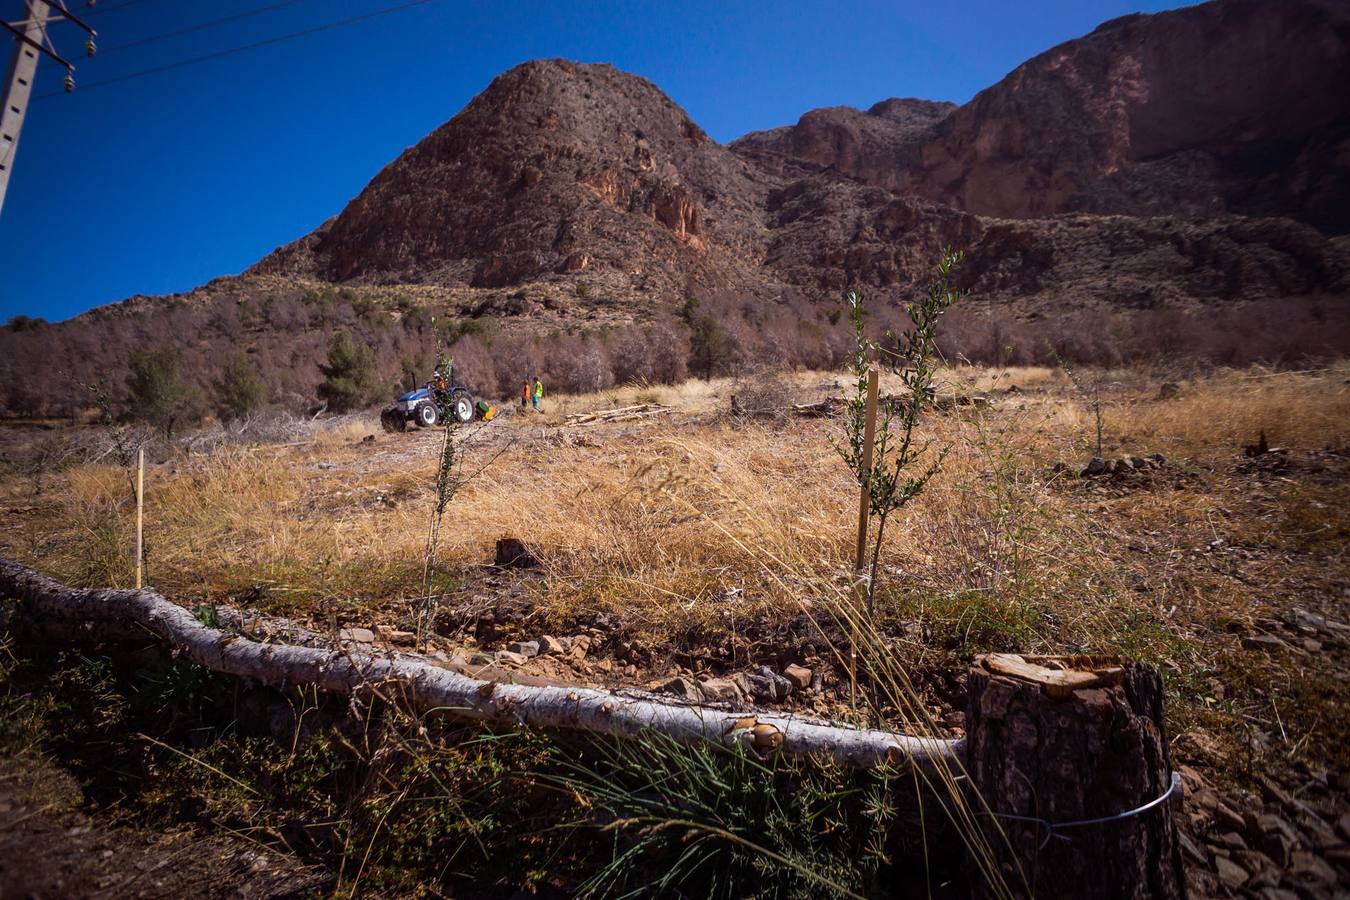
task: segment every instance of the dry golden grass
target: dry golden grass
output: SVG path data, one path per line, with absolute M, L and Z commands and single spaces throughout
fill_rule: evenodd
M 1242 448 L 1264 430 L 1271 444 L 1308 452 L 1350 440 L 1350 368 L 1341 365 L 1320 373 L 1218 372 L 1185 384 L 1175 399 L 1156 399 L 1158 383 L 1137 372 L 1102 376 L 1107 451 L 1167 454 L 1172 465 L 1143 485 L 1086 484 L 1054 463 L 1084 464 L 1094 424 L 1080 395 L 1057 370 L 946 370 L 943 390 L 999 396 L 992 408 L 963 407 L 928 417 L 924 435 L 952 451 L 929 491 L 891 521 L 877 626 L 915 666 L 989 649 L 1122 652 L 1161 663 L 1202 715 L 1207 674 L 1238 641 L 1233 634 L 1282 604 L 1339 601 L 1350 494 L 1343 478 L 1263 480 L 1237 473 Z M 838 421 L 797 419 L 781 426 L 738 423 L 713 414 L 727 407 L 734 383 L 720 380 L 545 398 L 545 413 L 507 416 L 481 430 L 469 447 L 468 465 L 503 452 L 454 499 L 443 526 L 439 566 L 450 576 L 475 577 L 501 535 L 523 536 L 543 559 L 543 578 L 530 583 L 540 616 L 563 627 L 607 612 L 624 632 L 661 644 L 776 621 L 846 595 L 857 490 L 829 442 Z M 319 429 L 302 445 L 227 448 L 153 467 L 146 478 L 150 582 L 181 602 L 230 600 L 305 617 L 393 615 L 420 590 L 438 447 L 434 434 L 383 435 L 372 421 Z M 19 475 L 0 482 L 11 523 L 0 551 L 80 585 L 130 583 L 131 510 L 127 472 L 108 466 L 79 466 L 54 476 L 40 498 Z M 675 412 L 643 422 L 561 429 L 566 414 L 641 403 L 667 403 Z M 841 394 L 847 378 L 835 373 L 802 373 L 790 378 L 791 402 Z

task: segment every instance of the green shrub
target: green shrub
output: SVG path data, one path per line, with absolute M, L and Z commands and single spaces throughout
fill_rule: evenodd
M 332 339 L 327 358 L 327 363 L 319 365 L 324 379 L 318 390 L 319 396 L 335 412 L 343 412 L 363 407 L 373 402 L 379 397 L 380 389 L 375 363 L 374 353 L 365 342 L 354 339 L 347 331 L 339 331 Z
M 128 358 L 129 373 L 126 380 L 130 415 L 163 428 L 170 437 L 176 424 L 193 421 L 200 417 L 203 404 L 199 394 L 184 384 L 179 375 L 179 362 L 177 353 L 173 348 L 167 346 L 147 351 L 132 350 Z
M 218 380 L 214 383 L 217 413 L 222 420 L 239 419 L 264 406 L 268 399 L 267 385 L 242 351 L 235 354 L 226 364 Z

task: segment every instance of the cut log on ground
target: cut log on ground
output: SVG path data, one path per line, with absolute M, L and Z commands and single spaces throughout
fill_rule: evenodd
M 1000 873 L 1015 895 L 1055 900 L 1073 898 L 1181 898 L 1186 894 L 1179 846 L 1171 805 L 1180 799 L 1171 767 L 1162 715 L 1163 689 L 1161 677 L 1151 666 L 1094 658 L 1053 659 L 996 654 L 976 659 L 968 682 L 966 769 L 973 786 L 989 807 L 981 820 Z M 986 885 L 976 888 L 976 896 L 996 896 Z
M 634 420 L 646 418 L 671 412 L 671 407 L 659 404 L 649 403 L 600 411 L 584 414 L 568 414 L 565 418 L 566 424 L 570 426 L 607 422 L 617 422 Z
M 629 737 L 655 732 L 685 743 L 704 740 L 727 745 L 740 744 L 760 753 L 779 751 L 795 756 L 820 755 L 852 767 L 872 767 L 886 761 L 955 765 L 959 762 L 960 742 L 853 728 L 832 723 L 806 721 L 791 715 L 676 704 L 642 693 L 627 694 L 581 687 L 501 683 L 440 668 L 421 657 L 399 653 L 379 655 L 348 648 L 329 648 L 260 642 L 203 624 L 195 615 L 151 590 L 72 589 L 17 563 L 0 560 L 0 596 L 20 600 L 19 614 L 33 627 L 65 640 L 80 635 L 92 640 L 122 639 L 139 631 L 143 637 L 156 639 L 188 659 L 215 672 L 282 686 L 312 685 L 322 690 L 345 694 L 380 691 L 400 697 L 422 712 L 500 725 L 566 729 Z M 312 639 L 314 634 L 296 627 L 296 636 Z M 238 621 L 237 614 L 219 615 L 219 621 Z
M 795 416 L 810 418 L 818 418 L 831 417 L 841 413 L 845 406 L 844 399 L 836 397 L 830 397 L 820 401 L 811 403 L 793 404 L 791 410 Z

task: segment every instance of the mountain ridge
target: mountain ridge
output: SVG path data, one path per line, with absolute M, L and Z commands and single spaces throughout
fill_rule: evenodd
M 1081 355 L 1117 359 L 1150 350 L 1147 332 L 1167 316 L 1252 317 L 1251 303 L 1325 324 L 1287 327 L 1282 343 L 1266 337 L 1225 357 L 1297 352 L 1291 335 L 1312 336 L 1309 352 L 1343 352 L 1344 299 L 1350 292 L 1350 244 L 1332 210 L 1350 209 L 1350 117 L 1350 100 L 1329 89 L 1312 98 L 1286 98 L 1279 92 L 1350 65 L 1350 3 L 1304 0 L 1280 4 L 1216 0 L 1163 14 L 1120 18 L 1033 58 L 964 105 L 892 96 L 863 110 L 841 107 L 807 111 L 797 122 L 718 145 L 654 83 L 606 65 L 535 59 L 500 74 L 462 110 L 385 166 L 343 209 L 309 234 L 278 248 L 237 276 L 222 277 L 182 296 L 101 308 L 65 324 L 0 331 L 0 375 L 22 388 L 45 355 L 69 358 L 73 377 L 123 372 L 128 348 L 154 341 L 181 348 L 206 383 L 220 353 L 242 345 L 286 397 L 312 396 L 324 342 L 337 329 L 353 330 L 378 349 L 385 377 L 443 341 L 492 389 L 515 383 L 520 365 L 536 366 L 564 385 L 593 388 L 607 379 L 680 377 L 692 338 L 691 300 L 729 334 L 725 370 L 756 365 L 835 365 L 848 337 L 830 307 L 848 286 L 869 290 L 885 324 L 922 288 L 936 254 L 948 244 L 968 251 L 960 283 L 971 292 L 964 315 L 978 334 L 958 351 L 1005 357 L 1003 336 L 1019 330 L 1022 358 L 1042 358 L 1050 341 L 1072 356 L 1070 332 L 1091 330 Z M 1193 116 L 1196 99 L 1174 84 L 1195 62 L 1167 62 L 1217 28 L 1210 67 L 1231 71 L 1243 41 L 1257 46 L 1265 67 L 1245 65 L 1248 81 L 1299 57 L 1268 91 L 1220 97 Z M 1249 216 L 1229 206 L 1285 203 L 1289 216 Z M 1290 118 L 1304 123 L 1287 144 L 1272 148 L 1268 136 Z

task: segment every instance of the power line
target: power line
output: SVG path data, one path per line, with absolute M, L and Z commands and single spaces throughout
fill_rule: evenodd
M 120 10 L 125 7 L 134 5 L 144 0 L 124 0 L 124 2 L 108 6 L 92 8 L 85 13 L 86 16 L 95 16 Z
M 276 3 L 197 24 L 119 44 L 99 49 L 100 56 L 110 52 L 144 45 L 219 26 L 225 24 L 298 4 L 307 0 L 284 0 Z
M 305 29 L 195 57 L 81 85 L 80 90 L 85 90 L 157 74 L 215 60 L 265 46 L 276 44 L 313 34 L 399 12 L 414 7 L 431 3 L 435 0 L 411 0 L 403 3 Z M 34 99 L 43 99 L 60 96 L 63 92 L 49 92 Z

